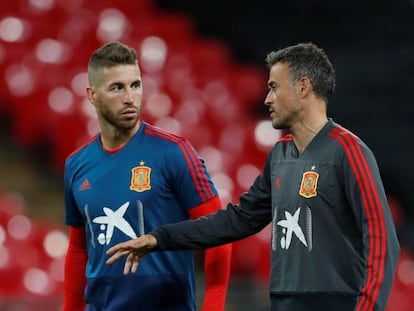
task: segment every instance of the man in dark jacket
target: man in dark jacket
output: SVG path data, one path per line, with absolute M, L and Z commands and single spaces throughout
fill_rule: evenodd
M 239 204 L 228 204 L 226 209 L 198 219 L 160 227 L 143 237 L 119 244 L 106 253 L 111 256 L 106 263 L 111 264 L 122 256 L 127 256 L 124 273 L 135 272 L 142 256 L 154 251 L 207 248 L 238 240 L 256 233 L 272 222 L 271 249 L 271 271 L 270 294 L 273 311 L 301 311 L 308 310 L 359 311 L 384 310 L 392 284 L 399 253 L 399 243 L 376 161 L 374 155 L 361 139 L 329 118 L 327 114 L 327 105 L 335 87 L 335 75 L 333 67 L 323 50 L 311 43 L 301 43 L 268 54 L 266 60 L 269 68 L 268 93 L 265 100 L 274 129 L 287 129 L 290 133 L 280 139 L 269 153 L 262 172 L 247 193 L 241 195 Z

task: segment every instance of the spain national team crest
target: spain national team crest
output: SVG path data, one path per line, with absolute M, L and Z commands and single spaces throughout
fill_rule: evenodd
M 319 174 L 312 170 L 310 171 L 304 172 L 303 175 L 299 192 L 300 195 L 306 198 L 316 197 L 317 193 L 317 184 L 319 176 Z
M 151 189 L 151 179 L 150 181 L 151 168 L 147 166 L 144 166 L 144 161 L 140 161 L 140 166 L 135 167 L 131 169 L 132 176 L 131 177 L 131 181 L 130 190 L 133 190 L 139 192 L 143 192 Z

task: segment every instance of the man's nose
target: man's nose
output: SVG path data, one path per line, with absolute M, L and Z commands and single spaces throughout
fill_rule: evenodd
M 135 99 L 135 94 L 134 90 L 130 89 L 127 89 L 126 92 L 124 101 L 127 103 L 133 103 Z
M 271 92 L 269 91 L 266 96 L 264 102 L 265 105 L 271 105 L 272 102 L 271 97 Z

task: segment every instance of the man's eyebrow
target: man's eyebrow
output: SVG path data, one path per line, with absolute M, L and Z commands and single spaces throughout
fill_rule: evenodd
M 108 85 L 109 87 L 114 86 L 124 85 L 124 83 L 119 81 L 116 81 L 112 82 Z
M 114 87 L 118 88 L 122 88 L 124 87 L 124 83 L 123 83 L 119 81 L 114 81 L 112 82 L 106 86 L 106 90 L 107 88 L 108 90 L 114 88 Z

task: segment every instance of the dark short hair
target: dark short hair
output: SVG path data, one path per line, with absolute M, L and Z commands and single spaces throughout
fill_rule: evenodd
M 334 91 L 335 87 L 335 72 L 332 64 L 323 50 L 312 43 L 299 43 L 299 44 L 291 46 L 275 51 L 270 52 L 266 57 L 266 62 L 269 69 L 278 62 L 283 63 L 285 62 L 289 64 L 289 75 L 292 82 L 296 82 L 302 77 L 306 76 L 311 82 L 316 95 L 328 102 Z
M 135 49 L 124 44 L 116 41 L 112 41 L 105 44 L 96 50 L 92 55 L 89 61 L 88 65 L 88 69 L 95 69 L 111 67 L 119 65 L 131 65 L 137 63 L 137 55 Z

